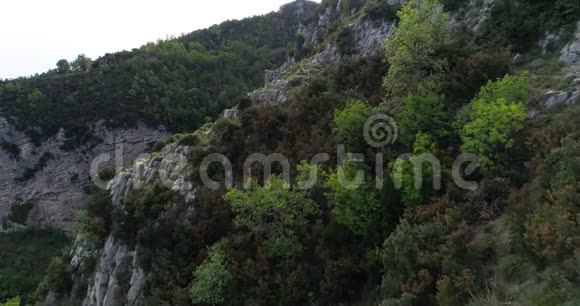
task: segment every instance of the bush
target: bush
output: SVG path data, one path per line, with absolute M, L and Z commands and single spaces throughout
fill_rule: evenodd
M 527 74 L 519 76 L 507 76 L 495 82 L 490 82 L 482 88 L 472 104 L 472 109 L 469 122 L 462 127 L 461 138 L 463 142 L 462 151 L 477 154 L 484 169 L 488 171 L 495 171 L 496 165 L 505 160 L 506 156 L 514 148 L 516 134 L 523 128 L 526 115 L 526 104 L 529 98 L 529 89 Z
M 4 150 L 7 153 L 13 158 L 16 159 L 18 158 L 21 152 L 20 147 L 17 145 L 13 143 L 6 141 L 3 139 L 1 139 L 0 142 L 0 149 Z
M 512 51 L 522 53 L 526 52 L 535 47 L 535 43 L 542 33 L 552 31 L 563 27 L 572 26 L 577 22 L 580 14 L 580 5 L 577 1 L 559 0 L 502 0 L 495 3 L 492 9 L 490 17 L 486 19 L 480 39 L 484 45 L 491 45 L 495 47 L 511 46 Z
M 340 110 L 335 113 L 333 131 L 336 143 L 345 145 L 348 150 L 353 150 L 357 152 L 363 152 L 367 146 L 364 139 L 364 125 L 367 119 L 370 117 L 372 110 L 365 102 L 359 101 L 353 101 Z
M 451 207 L 447 198 L 441 198 L 428 205 L 413 207 L 406 210 L 403 218 L 395 230 L 385 241 L 381 250 L 384 272 L 381 290 L 383 302 L 402 302 L 411 295 L 419 305 L 436 305 L 432 298 L 435 297 L 439 305 L 465 305 L 472 293 L 476 289 L 482 267 L 479 254 L 475 257 L 470 257 L 466 251 L 467 247 L 478 243 L 473 227 L 467 224 L 462 218 L 456 207 Z M 488 252 L 488 247 L 482 246 L 481 251 Z
M 397 20 L 397 12 L 399 7 L 389 4 L 389 0 L 372 0 L 367 2 L 364 8 L 364 13 L 372 20 L 376 21 L 393 20 Z
M 8 218 L 10 221 L 21 224 L 26 224 L 30 211 L 33 209 L 34 205 L 32 202 L 26 202 L 22 204 L 15 204 L 11 206 L 10 211 Z
M 105 191 L 91 197 L 84 211 L 80 212 L 74 227 L 75 233 L 93 246 L 94 247 L 100 247 L 109 233 L 110 233 L 112 220 L 112 203 L 109 193 Z
M 12 298 L 8 300 L 3 304 L 0 305 L 1 306 L 20 306 L 21 304 L 21 299 L 18 295 L 17 297 Z
M 345 56 L 351 55 L 356 52 L 355 47 L 354 35 L 350 27 L 345 26 L 338 32 L 336 42 L 338 51 L 340 55 Z
M 415 142 L 413 146 L 413 155 L 407 160 L 398 157 L 395 161 L 390 163 L 390 167 L 392 171 L 393 180 L 400 185 L 402 193 L 402 198 L 405 205 L 410 206 L 422 204 L 423 200 L 432 192 L 432 181 L 438 179 L 435 175 L 437 174 L 436 164 L 431 162 L 429 154 L 435 154 L 437 147 L 432 138 L 429 134 L 419 132 L 415 136 Z M 419 182 L 415 179 L 422 179 Z M 417 174 L 422 174 L 418 178 Z
M 402 114 L 400 123 L 402 136 L 407 138 L 407 145 L 412 145 L 415 141 L 414 136 L 419 133 L 426 133 L 432 136 L 434 141 L 438 143 L 446 137 L 450 135 L 449 126 L 449 119 L 445 107 L 445 97 L 437 92 L 439 91 L 434 84 L 424 84 L 419 86 L 416 94 L 410 95 L 406 98 L 404 110 Z
M 50 263 L 45 273 L 45 281 L 47 285 L 47 289 L 53 290 L 60 293 L 68 292 L 72 286 L 72 278 L 69 264 L 70 258 L 65 256 L 63 257 L 54 257 Z
M 220 241 L 211 247 L 207 259 L 194 271 L 194 278 L 191 289 L 191 300 L 193 304 L 204 304 L 213 305 L 224 304 L 228 297 L 228 293 L 231 289 L 230 286 L 234 278 L 229 270 L 230 256 L 226 241 Z
M 466 103 L 464 102 L 472 99 L 488 81 L 500 79 L 510 72 L 511 55 L 507 52 L 501 52 L 492 53 L 487 51 L 485 52 L 478 52 L 465 57 L 459 56 L 450 63 L 449 81 L 445 86 L 445 94 L 453 110 L 462 106 Z
M 199 141 L 198 137 L 194 134 L 186 134 L 179 138 L 178 142 L 177 140 L 177 145 L 184 146 L 191 146 L 196 145 L 200 142 Z
M 377 230 L 377 226 L 383 210 L 383 197 L 379 191 L 374 185 L 364 182 L 359 186 L 345 186 L 339 175 L 338 171 L 342 171 L 344 177 L 348 180 L 353 180 L 359 169 L 354 163 L 345 163 L 336 171 L 331 173 L 328 178 L 325 185 L 328 189 L 327 197 L 332 214 L 336 221 L 350 229 L 354 233 L 358 235 L 366 236 Z
M 274 234 L 286 231 L 286 230 L 297 231 L 303 230 L 306 225 L 318 216 L 319 210 L 315 202 L 308 198 L 302 193 L 294 190 L 290 190 L 284 181 L 279 177 L 272 177 L 271 186 L 258 186 L 254 185 L 250 190 L 243 191 L 238 189 L 233 189 L 226 194 L 225 198 L 230 204 L 234 212 L 236 213 L 235 224 L 242 229 L 246 229 L 258 237 L 268 237 Z

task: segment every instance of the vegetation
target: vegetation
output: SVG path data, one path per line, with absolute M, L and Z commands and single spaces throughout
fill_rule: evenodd
M 15 159 L 19 158 L 21 151 L 19 146 L 15 144 L 2 139 L 1 141 L 0 139 L 0 149 L 1 149 L 7 153 L 13 158 Z
M 2 306 L 20 306 L 21 302 L 21 298 L 17 296 L 9 300 L 2 304 Z
M 494 47 L 507 46 L 517 52 L 525 51 L 533 48 L 535 43 L 542 33 L 559 29 L 564 29 L 570 35 L 574 30 L 575 24 L 580 13 L 580 4 L 574 1 L 556 0 L 557 1 L 543 0 L 536 1 L 532 0 L 501 0 L 493 7 L 490 18 L 485 22 L 484 27 L 481 32 L 480 43 L 484 45 L 493 45 Z
M 23 232 L 5 233 L 0 233 L 0 256 L 2 259 L 0 262 L 0 303 L 4 303 L 10 298 L 20 295 L 22 299 L 22 303 L 31 303 L 35 300 L 33 294 L 37 286 L 43 278 L 45 274 L 44 272 L 51 261 L 52 257 L 58 255 L 61 249 L 67 245 L 68 241 L 67 237 L 60 231 L 30 229 Z
M 228 263 L 230 255 L 227 251 L 227 245 L 223 241 L 212 246 L 207 258 L 196 270 L 194 274 L 194 279 L 191 291 L 191 296 L 193 304 L 200 304 L 217 305 L 223 303 L 226 299 L 226 295 L 230 287 L 233 278 L 232 274 L 228 271 Z
M 517 26 L 536 22 L 543 31 L 575 8 L 567 2 L 501 1 L 476 34 L 467 29 L 452 29 L 444 5 L 461 10 L 465 1 L 410 0 L 399 11 L 400 22 L 382 55 L 365 58 L 342 56 L 339 62 L 311 73 L 293 76 L 287 102 L 252 105 L 247 99 L 238 100 L 239 116 L 205 124 L 192 134 L 181 122 L 184 117 L 199 119 L 235 100 L 227 91 L 244 92 L 252 86 L 229 82 L 246 75 L 247 64 L 237 65 L 241 51 L 262 70 L 265 66 L 257 56 L 282 47 L 297 51 L 306 45 L 305 37 L 274 35 L 267 18 L 226 24 L 177 39 L 143 47 L 129 56 L 128 65 L 143 66 L 133 89 L 136 97 L 149 97 L 150 114 L 185 130 L 168 141 L 169 146 L 188 146 L 184 178 L 193 182 L 195 198 L 188 202 L 183 195 L 154 179 L 133 190 L 115 207 L 105 195 L 88 206 L 77 227 L 79 238 L 100 246 L 107 234 L 139 250 L 138 263 L 145 275 L 144 305 L 533 305 L 577 305 L 580 300 L 579 239 L 580 105 L 560 106 L 528 116 L 528 109 L 540 109 L 533 88 L 539 80 L 538 70 L 522 65 L 513 70 L 511 49 L 534 58 L 534 47 L 521 44 L 520 37 L 501 35 L 501 47 L 479 41 L 502 15 Z M 283 166 L 274 162 L 271 181 L 254 178 L 246 189 L 241 177 L 235 177 L 233 189 L 208 190 L 198 175 L 203 156 L 218 152 L 229 157 L 234 173 L 242 173 L 245 158 L 253 153 L 282 153 L 289 158 L 293 180 L 287 182 L 280 175 Z M 226 93 L 214 100 L 200 99 L 194 115 L 181 98 L 206 94 L 180 89 L 180 74 L 200 63 L 219 68 L 207 76 L 202 72 L 194 82 L 217 81 L 213 73 L 233 72 L 218 83 Z M 369 116 L 384 112 L 395 117 L 400 128 L 397 142 L 378 149 L 364 142 L 363 129 Z M 75 297 L 70 288 L 79 272 L 72 270 L 66 253 L 52 261 L 39 291 L 51 289 Z M 349 18 L 389 18 L 384 1 L 351 1 L 342 1 L 340 9 Z M 480 166 L 473 169 L 466 162 L 459 171 L 463 179 L 478 183 L 476 190 L 458 186 L 454 165 L 461 153 L 476 153 Z M 58 78 L 83 78 L 99 72 L 102 58 L 83 71 L 83 65 L 62 63 Z M 344 55 L 351 53 L 349 26 L 342 20 L 328 26 Z M 339 143 L 362 159 L 342 160 L 330 153 L 330 161 L 314 166 L 304 162 L 321 152 L 335 152 Z M 223 168 L 211 166 L 209 176 L 223 181 Z M 529 19 L 527 9 L 546 9 L 537 21 Z M 301 188 L 313 173 L 318 179 L 308 191 Z M 337 8 L 338 1 L 328 0 L 320 8 Z M 519 5 L 516 10 L 496 11 L 503 5 Z M 31 99 L 41 99 L 45 92 L 30 91 Z M 12 290 L 5 297 L 12 297 L 27 291 Z M 166 65 L 158 73 L 148 65 Z M 546 68 L 546 72 L 560 73 L 558 66 Z M 426 157 L 438 160 L 440 171 Z M 150 62 L 153 53 L 164 60 Z M 561 87 L 570 91 L 569 80 Z
M 30 212 L 34 206 L 35 205 L 31 202 L 24 202 L 26 203 L 12 205 L 10 209 L 10 213 L 7 220 L 24 225 L 26 222 L 28 218 Z
M 400 122 L 401 130 L 401 134 L 412 138 L 402 140 L 407 142 L 407 145 L 414 143 L 414 136 L 420 133 L 428 134 L 441 143 L 450 133 L 449 120 L 449 116 L 445 109 L 445 96 L 439 93 L 441 90 L 432 83 L 418 85 L 417 94 L 410 95 L 406 98 L 405 107 L 402 113 Z
M 528 85 L 526 75 L 515 77 L 507 76 L 503 79 L 496 82 L 490 82 L 482 88 L 480 93 L 473 102 L 471 108 L 471 120 L 463 128 L 461 132 L 463 143 L 463 151 L 479 155 L 482 166 L 487 170 L 492 169 L 499 160 L 505 159 L 503 155 L 507 155 L 513 152 L 515 134 L 523 128 L 526 115 L 525 104 L 528 100 Z
M 326 186 L 329 190 L 327 196 L 331 212 L 337 223 L 342 224 L 354 233 L 359 235 L 366 236 L 376 230 L 381 218 L 384 200 L 381 193 L 371 184 L 364 181 L 370 179 L 363 177 L 363 182 L 356 182 L 357 173 L 359 169 L 354 162 L 346 162 L 334 172 L 329 175 Z
M 451 43 L 451 33 L 449 17 L 443 10 L 442 5 L 436 0 L 410 0 L 397 14 L 400 19 L 400 23 L 392 37 L 386 43 L 386 55 L 391 65 L 384 84 L 388 92 L 396 96 L 414 92 L 421 81 L 436 80 L 444 74 L 448 68 L 448 63 L 444 53 Z
M 371 114 L 372 110 L 369 105 L 361 101 L 354 101 L 346 106 L 335 114 L 333 131 L 336 143 L 345 145 L 350 150 L 358 151 L 366 147 L 363 130 L 365 122 Z
M 74 227 L 75 232 L 77 236 L 87 242 L 94 247 L 99 247 L 110 232 L 111 228 L 111 219 L 112 205 L 110 197 L 107 192 L 101 191 L 100 193 L 93 195 L 89 202 L 84 210 L 80 212 Z
M 38 172 L 44 169 L 49 161 L 52 159 L 52 155 L 48 152 L 45 152 L 38 160 L 36 164 L 31 168 L 29 167 L 25 168 L 23 173 L 22 176 L 16 179 L 19 182 L 27 181 L 33 178 L 37 172 Z
M 65 60 L 59 61 L 55 70 L 28 78 L 0 81 L 0 114 L 29 136 L 37 143 L 64 128 L 66 149 L 72 149 L 81 144 L 99 142 L 93 135 L 91 126 L 102 120 L 106 126 L 135 126 L 139 121 L 154 125 L 162 124 L 174 131 L 192 131 L 204 124 L 207 118 L 215 118 L 223 109 L 233 106 L 237 98 L 263 84 L 263 71 L 279 66 L 287 58 L 287 42 L 293 40 L 302 17 L 296 17 L 294 8 L 288 7 L 277 13 L 236 21 L 229 21 L 206 30 L 197 31 L 180 37 L 146 44 L 142 48 L 107 55 L 94 61 L 82 55 L 70 63 Z

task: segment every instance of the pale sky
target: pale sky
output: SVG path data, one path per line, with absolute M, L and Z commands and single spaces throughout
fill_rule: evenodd
M 280 6 L 292 0 L 97 0 L 0 0 L 0 79 L 19 77 L 44 72 L 54 67 L 59 59 L 73 60 L 79 54 L 83 53 L 94 59 L 107 53 L 136 48 L 150 41 L 191 32 L 197 29 L 202 29 L 229 19 L 239 19 L 278 10 Z

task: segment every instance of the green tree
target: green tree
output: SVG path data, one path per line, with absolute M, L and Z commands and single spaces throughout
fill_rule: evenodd
M 463 142 L 462 149 L 466 152 L 477 154 L 483 167 L 488 170 L 493 168 L 497 161 L 501 158 L 500 153 L 512 148 L 515 142 L 514 138 L 516 133 L 522 129 L 525 121 L 525 108 L 523 104 L 519 103 L 508 103 L 506 99 L 502 98 L 489 103 L 481 101 L 476 101 L 473 106 L 472 120 L 462 128 L 461 137 Z
M 365 145 L 363 134 L 364 126 L 365 122 L 371 114 L 372 110 L 369 105 L 361 101 L 353 101 L 345 106 L 344 108 L 336 112 L 334 119 L 334 124 L 333 131 L 336 142 L 344 145 L 350 150 L 360 150 L 364 149 Z
M 58 61 L 56 65 L 57 65 L 57 72 L 61 74 L 64 74 L 69 72 L 70 70 L 70 66 L 69 62 L 65 59 L 62 59 Z
M 421 204 L 425 195 L 431 190 L 432 181 L 427 178 L 435 179 L 432 165 L 429 164 L 429 159 L 424 159 L 422 154 L 435 154 L 436 146 L 430 135 L 426 133 L 418 132 L 415 136 L 415 142 L 413 148 L 413 155 L 407 160 L 398 159 L 390 165 L 393 173 L 393 178 L 395 182 L 399 182 L 403 197 L 403 202 L 408 206 L 417 205 Z M 418 189 L 416 186 L 416 171 L 421 171 L 421 177 L 422 182 Z
M 365 235 L 375 228 L 381 217 L 383 201 L 382 191 L 376 189 L 374 185 L 362 182 L 360 185 L 352 184 L 349 181 L 354 179 L 360 169 L 360 167 L 353 162 L 346 162 L 330 175 L 324 185 L 328 188 L 327 197 L 332 214 L 337 222 L 349 228 L 354 234 Z
M 408 140 L 408 143 L 414 143 L 412 137 L 418 133 L 428 133 L 433 136 L 435 141 L 440 140 L 449 135 L 449 118 L 444 106 L 445 100 L 444 95 L 438 93 L 438 89 L 433 83 L 419 84 L 417 93 L 409 95 L 406 99 L 405 107 L 402 114 L 400 123 L 402 136 Z
M 208 257 L 201 265 L 197 267 L 194 273 L 194 278 L 191 290 L 191 300 L 193 304 L 200 304 L 217 305 L 225 302 L 230 285 L 234 279 L 233 275 L 227 270 L 230 263 L 227 241 L 220 241 L 211 247 L 209 251 Z
M 60 257 L 54 257 L 47 268 L 45 274 L 45 279 L 42 281 L 46 283 L 48 289 L 53 290 L 60 292 L 66 292 L 66 290 L 69 290 L 72 285 L 70 266 L 68 263 L 71 259 L 67 257 L 58 256 Z
M 91 58 L 87 57 L 85 54 L 81 54 L 77 56 L 77 57 L 74 61 L 70 63 L 71 71 L 74 72 L 86 72 L 89 68 L 92 62 Z
M 505 153 L 509 154 L 515 143 L 514 136 L 523 128 L 526 115 L 526 105 L 528 97 L 528 82 L 527 75 L 518 76 L 507 76 L 495 82 L 490 82 L 484 86 L 472 104 L 470 120 L 461 130 L 461 137 L 463 142 L 462 149 L 466 152 L 477 154 L 484 169 L 492 170 L 497 162 L 501 161 Z
M 529 80 L 529 74 L 525 72 L 521 74 L 513 76 L 509 75 L 495 81 L 489 81 L 486 85 L 482 87 L 475 100 L 479 100 L 490 103 L 498 99 L 503 98 L 509 103 L 518 103 L 527 104 L 530 95 Z
M 391 65 L 384 81 L 384 86 L 388 93 L 395 96 L 402 96 L 415 90 L 419 82 L 431 79 L 438 79 L 448 69 L 448 63 L 445 51 L 451 43 L 451 34 L 449 16 L 443 11 L 443 7 L 438 0 L 410 0 L 398 13 L 400 23 L 393 35 L 386 43 L 386 57 Z
M 21 298 L 18 296 L 13 298 L 12 298 L 7 301 L 3 304 L 0 306 L 20 306 L 21 302 Z
M 261 237 L 269 237 L 279 232 L 287 229 L 298 230 L 302 228 L 319 215 L 319 209 L 316 203 L 310 199 L 302 192 L 291 190 L 284 180 L 279 177 L 276 176 L 272 177 L 271 186 L 259 186 L 255 185 L 248 190 L 233 189 L 226 194 L 225 198 L 231 206 L 236 215 L 235 224 L 239 227 L 247 229 L 256 236 Z

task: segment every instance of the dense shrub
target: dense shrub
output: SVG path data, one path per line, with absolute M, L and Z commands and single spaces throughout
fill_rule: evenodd
M 434 141 L 438 143 L 449 135 L 449 116 L 445 108 L 445 99 L 444 95 L 439 94 L 440 90 L 433 83 L 428 84 L 420 84 L 416 94 L 410 95 L 405 99 L 405 107 L 401 117 L 400 124 L 401 134 L 406 137 L 407 145 L 412 145 L 415 141 L 414 137 L 418 133 L 430 134 Z
M 450 203 L 445 199 L 441 199 L 431 204 L 407 210 L 404 218 L 393 233 L 386 239 L 382 251 L 384 270 L 382 289 L 383 302 L 388 304 L 405 303 L 404 301 L 410 300 L 421 305 L 435 305 L 434 296 L 440 305 L 463 305 L 470 298 L 470 294 L 477 286 L 477 270 L 481 268 L 481 261 L 469 257 L 466 251 L 467 246 L 473 244 L 476 238 L 473 228 L 463 221 L 458 210 L 450 207 Z M 483 245 L 483 251 L 489 247 Z
M 411 1 L 401 13 L 398 44 L 392 48 L 396 77 L 381 90 L 381 79 L 389 67 L 383 57 L 365 58 L 343 57 L 339 63 L 309 76 L 301 73 L 290 79 L 287 102 L 252 105 L 248 98 L 228 101 L 239 104 L 239 118 L 223 118 L 194 132 L 175 135 L 168 143 L 193 146 L 190 178 L 196 188 L 194 200 L 186 203 L 179 194 L 155 182 L 134 190 L 119 206 L 99 205 L 87 208 L 88 232 L 104 236 L 109 223 L 114 237 L 138 249 L 137 261 L 146 276 L 143 293 L 144 305 L 351 305 L 366 304 L 397 305 L 463 305 L 481 303 L 532 305 L 578 305 L 578 176 L 579 107 L 557 108 L 524 121 L 529 94 L 527 75 L 499 78 L 509 71 L 511 56 L 498 50 L 488 54 L 474 52 L 480 48 L 468 45 L 469 39 L 459 34 L 452 46 L 439 1 Z M 225 30 L 203 31 L 194 36 L 200 44 L 176 44 L 167 42 L 143 47 L 143 58 L 127 61 L 140 72 L 126 95 L 142 98 L 152 115 L 180 125 L 186 117 L 206 121 L 202 116 L 233 95 L 225 91 L 214 105 L 195 100 L 195 111 L 182 101 L 202 97 L 205 93 L 195 89 L 196 85 L 216 80 L 213 76 L 187 89 L 166 84 L 186 71 L 202 71 L 196 64 L 222 72 L 224 84 L 233 80 L 221 63 L 239 72 L 247 67 L 228 57 L 254 50 L 243 44 L 233 44 L 227 37 L 246 37 L 248 30 L 265 30 L 250 45 L 278 46 L 280 42 L 266 21 L 255 26 L 236 22 L 224 24 Z M 380 191 L 368 174 L 356 189 L 340 181 L 340 170 L 351 180 L 357 170 L 371 169 L 373 162 L 335 164 L 335 154 L 330 154 L 332 161 L 315 167 L 302 164 L 296 167 L 297 178 L 291 186 L 275 176 L 270 186 L 260 180 L 245 189 L 211 191 L 203 188 L 194 172 L 205 152 L 227 153 L 237 172 L 247 155 L 256 152 L 285 154 L 293 165 L 321 152 L 335 152 L 337 142 L 369 156 L 381 152 L 391 170 Z M 426 164 L 415 170 L 420 153 L 434 153 L 446 168 L 462 150 L 475 150 L 488 168 L 508 169 L 520 176 L 516 179 L 499 171 L 477 171 L 466 176 L 480 184 L 478 190 L 464 190 L 451 181 L 455 173 L 443 170 L 440 190 L 431 188 L 435 174 Z M 374 150 L 364 144 L 363 126 L 369 115 L 380 110 L 397 116 L 402 142 Z M 63 257 L 50 268 L 53 289 L 69 287 L 68 259 Z M 297 188 L 311 169 L 320 179 L 310 191 Z M 304 37 L 295 37 L 284 43 L 297 51 L 306 45 Z M 345 14 L 357 13 L 360 1 L 342 1 Z M 116 275 L 122 292 L 129 284 L 129 275 L 124 269 Z M 411 150 L 416 156 L 400 163 L 395 155 Z M 416 170 L 423 170 L 423 186 L 415 189 Z M 515 151 L 526 136 L 529 155 Z M 108 69 L 102 62 L 88 70 L 105 74 Z M 210 168 L 210 176 L 221 180 L 221 167 Z M 400 90 L 381 104 L 385 90 L 393 93 L 393 84 Z M 233 90 L 227 86 L 222 90 L 247 91 L 246 85 L 237 83 Z M 338 8 L 338 0 L 327 0 L 321 6 Z M 32 91 L 30 98 L 41 102 L 44 93 Z M 399 112 L 388 107 L 390 102 L 401 103 Z M 442 1 L 455 9 L 460 1 Z M 61 78 L 70 76 L 70 69 L 63 69 Z M 330 28 L 335 36 L 342 27 Z M 176 65 L 161 64 L 175 60 Z M 394 190 L 399 180 L 401 189 Z

